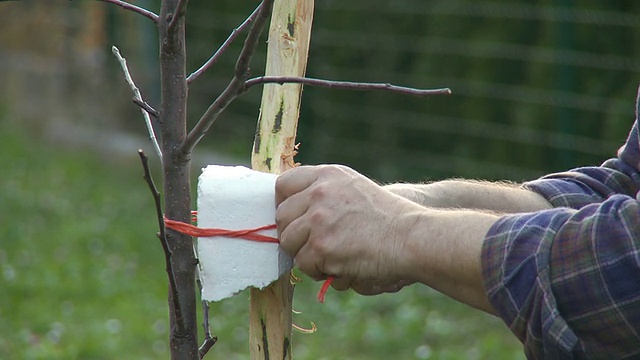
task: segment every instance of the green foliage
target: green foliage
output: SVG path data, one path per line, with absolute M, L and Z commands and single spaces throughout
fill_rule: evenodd
M 168 358 L 168 336 L 166 290 L 166 277 L 161 248 L 155 236 L 156 228 L 152 199 L 142 178 L 136 154 L 126 161 L 64 148 L 33 138 L 5 125 L 0 127 L 0 163 L 4 164 L 0 189 L 0 359 L 147 359 Z M 422 286 L 412 286 L 399 293 L 373 297 L 330 291 L 324 304 L 316 303 L 315 296 L 320 284 L 307 279 L 297 286 L 294 307 L 303 313 L 294 316 L 294 323 L 307 328 L 313 320 L 319 331 L 310 335 L 294 332 L 293 352 L 296 359 L 523 359 L 519 344 L 499 320 L 466 307 Z M 207 358 L 248 359 L 248 293 L 244 292 L 230 299 L 212 305 L 212 330 L 220 339 Z
M 84 152 L 58 150 L 54 144 L 43 144 L 36 139 L 30 139 L 5 126 L 0 135 L 0 155 L 4 173 L 0 188 L 0 218 L 3 224 L 0 230 L 0 288 L 0 359 L 111 359 L 115 358 L 152 359 L 166 353 L 166 304 L 162 253 L 154 234 L 152 205 L 144 187 L 134 162 L 124 166 Z

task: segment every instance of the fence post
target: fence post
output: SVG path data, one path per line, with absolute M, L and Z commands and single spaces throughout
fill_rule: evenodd
M 259 171 L 279 173 L 287 169 L 293 157 L 302 88 L 301 84 L 264 84 L 260 113 L 252 155 L 252 168 Z M 293 296 L 293 286 L 290 281 L 290 273 L 286 272 L 279 280 L 262 290 L 251 289 L 250 314 L 250 347 L 251 359 L 291 359 L 292 300 Z M 306 68 L 313 16 L 314 0 L 275 0 L 269 33 L 265 76 L 304 76 Z

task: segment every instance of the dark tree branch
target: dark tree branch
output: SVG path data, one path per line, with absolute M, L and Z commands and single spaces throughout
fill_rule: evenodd
M 245 40 L 245 42 L 236 62 L 235 69 L 235 77 L 248 77 L 249 64 L 258 44 L 260 36 L 264 27 L 272 12 L 273 8 L 273 0 L 263 0 L 261 4 L 255 21 Z
M 262 76 L 247 80 L 245 83 L 245 90 L 257 85 L 271 83 L 276 83 L 281 84 L 288 83 L 292 83 L 339 89 L 360 90 L 383 90 L 403 94 L 417 96 L 424 96 L 446 94 L 451 94 L 450 88 L 432 89 L 419 89 L 394 85 L 387 83 L 363 83 L 357 82 L 335 81 L 320 79 L 301 77 L 279 76 Z
M 137 105 L 143 110 L 145 111 L 151 116 L 157 119 L 159 115 L 158 111 L 156 110 L 149 104 L 143 100 L 135 97 L 133 99 L 132 97 L 132 102 Z
M 203 359 L 210 349 L 214 346 L 218 339 L 216 336 L 212 336 L 211 334 L 209 320 L 209 313 L 210 307 L 207 301 L 203 299 L 202 303 L 203 311 L 203 327 L 205 334 L 204 340 L 203 344 L 199 347 L 199 355 L 200 359 Z
M 185 16 L 188 2 L 188 0 L 179 0 L 177 5 L 173 14 L 170 14 L 171 17 L 170 22 L 167 27 L 167 33 L 172 34 L 175 30 L 177 26 L 178 22 L 183 20 Z
M 100 1 L 116 5 L 126 10 L 131 11 L 148 18 L 149 19 L 156 24 L 158 23 L 158 15 L 150 11 L 140 7 L 121 0 L 98 0 Z
M 194 81 L 216 63 L 220 56 L 227 50 L 230 45 L 237 37 L 241 32 L 253 22 L 257 15 L 262 5 L 262 2 L 253 12 L 243 23 L 233 30 L 229 36 L 223 43 L 220 47 L 201 67 L 192 73 L 187 77 L 187 83 L 190 83 Z
M 171 259 L 172 255 L 167 239 L 161 202 L 161 196 L 152 178 L 148 163 L 148 158 L 142 150 L 138 150 L 138 153 L 141 160 L 144 171 L 144 178 L 152 194 L 154 199 L 159 230 L 158 237 L 160 240 L 165 255 L 166 271 L 168 275 L 170 291 L 172 292 L 173 305 L 176 316 L 176 321 L 179 327 L 182 326 L 182 329 L 179 328 L 180 333 L 184 333 L 184 324 L 176 282 Z
M 201 140 L 218 117 L 227 106 L 240 95 L 244 92 L 245 82 L 248 77 L 249 64 L 254 53 L 258 45 L 261 33 L 264 26 L 271 14 L 273 5 L 273 0 L 263 0 L 252 27 L 247 36 L 243 47 L 239 55 L 235 66 L 234 77 L 224 90 L 205 112 L 191 131 L 179 149 L 180 154 L 190 154 L 196 144 Z

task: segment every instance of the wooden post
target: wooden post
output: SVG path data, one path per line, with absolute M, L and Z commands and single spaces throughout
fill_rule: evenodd
M 290 166 L 293 157 L 302 88 L 301 84 L 265 84 L 263 94 L 252 156 L 252 166 L 254 170 L 279 174 Z M 293 287 L 290 282 L 290 275 L 287 271 L 279 280 L 262 290 L 252 289 L 250 305 L 250 347 L 251 359 L 291 359 L 292 300 L 293 296 Z M 304 76 L 306 68 L 313 16 L 314 0 L 275 0 L 269 32 L 267 57 L 265 76 Z

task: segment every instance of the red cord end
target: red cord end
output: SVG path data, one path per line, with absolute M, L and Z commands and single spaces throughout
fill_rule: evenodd
M 326 279 L 318 293 L 317 298 L 318 302 L 323 303 L 324 303 L 326 293 L 331 284 L 335 277 L 331 276 Z

